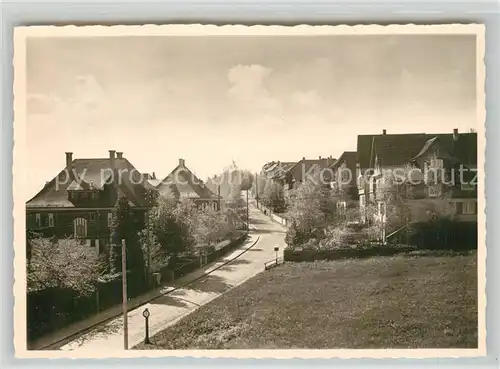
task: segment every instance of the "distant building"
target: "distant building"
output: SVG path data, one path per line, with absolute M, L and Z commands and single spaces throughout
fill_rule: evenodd
M 220 201 L 219 196 L 212 192 L 204 182 L 197 177 L 186 167 L 184 159 L 179 159 L 179 164 L 168 176 L 164 178 L 156 188 L 160 194 L 164 194 L 170 192 L 179 200 L 190 199 L 201 208 L 209 207 L 216 211 L 220 211 Z

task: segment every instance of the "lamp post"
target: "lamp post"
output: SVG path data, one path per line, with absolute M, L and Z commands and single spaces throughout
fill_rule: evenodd
M 148 309 L 146 308 L 143 312 L 143 316 L 145 319 L 145 336 L 144 343 L 146 344 L 150 344 L 149 333 L 149 319 L 150 313 Z
M 279 247 L 275 247 L 274 250 L 276 254 L 276 265 L 278 265 L 278 255 Z

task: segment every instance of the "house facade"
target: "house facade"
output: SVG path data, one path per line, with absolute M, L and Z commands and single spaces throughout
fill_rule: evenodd
M 119 199 L 124 197 L 128 200 L 133 216 L 139 227 L 143 226 L 145 214 L 152 204 L 151 192 L 146 186 L 144 177 L 127 159 L 123 157 L 123 153 L 109 150 L 109 158 L 73 159 L 71 151 L 66 153 L 66 166 L 32 198 L 26 204 L 26 227 L 28 231 L 38 233 L 46 237 L 74 237 L 79 239 L 82 243 L 95 248 L 97 253 L 101 252 L 104 246 L 111 242 L 111 229 L 113 222 L 113 210 Z
M 429 218 L 429 213 L 435 211 L 445 212 L 458 221 L 477 221 L 477 184 L 473 183 L 477 166 L 477 133 L 460 133 L 455 129 L 451 134 L 404 134 L 388 135 L 384 129 L 382 135 L 358 136 L 358 159 L 357 168 L 359 201 L 361 220 L 367 222 L 384 220 L 387 208 L 385 192 L 389 186 L 393 186 L 397 176 L 411 180 L 411 190 L 406 199 L 409 209 L 408 219 L 412 221 L 423 221 Z M 369 207 L 376 208 L 375 212 L 370 212 Z M 435 209 L 439 205 L 442 209 Z

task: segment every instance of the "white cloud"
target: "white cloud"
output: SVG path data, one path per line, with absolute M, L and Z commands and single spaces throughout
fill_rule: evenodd
M 291 99 L 292 103 L 297 104 L 299 108 L 310 109 L 315 109 L 320 108 L 323 102 L 321 97 L 316 90 L 309 90 L 307 91 L 295 91 L 292 95 Z
M 228 79 L 231 85 L 228 94 L 231 103 L 234 104 L 233 108 L 240 116 L 249 114 L 256 119 L 262 118 L 271 119 L 274 117 L 278 119 L 282 116 L 282 107 L 280 101 L 271 93 L 266 84 L 267 80 L 271 74 L 271 69 L 265 67 L 260 65 L 238 65 L 228 70 Z

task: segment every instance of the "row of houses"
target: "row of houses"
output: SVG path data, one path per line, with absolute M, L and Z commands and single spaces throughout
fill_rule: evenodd
M 184 159 L 179 159 L 178 165 L 162 180 L 156 179 L 156 174 L 142 173 L 121 153 L 110 149 L 108 158 L 74 159 L 71 151 L 65 154 L 65 167 L 32 198 L 26 204 L 26 230 L 41 234 L 47 237 L 77 237 L 83 243 L 96 248 L 97 252 L 110 242 L 113 219 L 113 211 L 119 199 L 125 197 L 139 229 L 144 226 L 147 211 L 153 206 L 155 195 L 170 192 L 179 199 L 191 199 L 200 207 L 208 207 L 220 211 L 220 199 L 186 165 Z
M 306 180 L 313 167 L 321 172 L 324 183 L 342 193 L 344 197 L 344 203 L 358 208 L 361 222 L 371 221 L 372 212 L 367 211 L 372 204 L 379 210 L 373 215 L 376 221 L 383 219 L 386 211 L 386 195 L 383 190 L 388 184 L 388 177 L 397 173 L 401 176 L 411 175 L 413 180 L 420 178 L 422 181 L 412 181 L 411 198 L 407 198 L 410 204 L 412 220 L 417 221 L 424 216 L 428 216 L 429 203 L 434 202 L 439 199 L 448 203 L 450 213 L 454 213 L 457 220 L 467 222 L 477 222 L 477 183 L 476 179 L 477 163 L 477 132 L 459 133 L 456 128 L 451 133 L 433 134 L 418 133 L 412 134 L 390 134 L 384 129 L 380 134 L 358 135 L 356 151 L 345 151 L 336 160 L 331 157 L 311 160 L 305 158 L 296 162 L 271 162 L 264 165 L 260 174 L 283 185 L 286 201 L 290 204 L 293 200 L 293 191 Z M 429 175 L 438 176 L 444 180 L 429 180 Z

